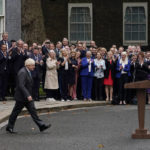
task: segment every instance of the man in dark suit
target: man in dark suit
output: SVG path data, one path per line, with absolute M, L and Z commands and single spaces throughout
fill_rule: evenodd
M 11 47 L 11 43 L 12 42 L 8 41 L 8 33 L 6 32 L 5 31 L 2 35 L 2 40 L 0 42 L 0 46 L 3 44 L 7 45 L 6 46 L 7 52 L 9 52 L 9 50 Z
M 42 120 L 41 121 L 37 115 L 36 110 L 36 109 L 34 105 L 34 102 L 32 98 L 32 85 L 33 81 L 32 80 L 32 76 L 30 71 L 33 71 L 35 67 L 35 61 L 32 59 L 30 58 L 25 61 L 25 67 L 24 67 L 18 72 L 17 79 L 17 85 L 15 94 L 15 98 L 16 102 L 12 112 L 10 116 L 8 124 L 6 128 L 6 131 L 10 133 L 14 133 L 13 129 L 16 121 L 17 117 L 23 108 L 26 107 L 29 112 L 30 113 L 32 118 L 39 128 L 39 129 L 41 132 L 47 129 L 52 125 L 48 124 L 50 125 L 45 125 Z
M 46 70 L 46 60 L 47 60 L 50 49 L 50 40 L 46 40 L 43 47 L 42 47 L 43 61 L 44 63 L 42 68 L 43 72 L 42 77 L 42 84 L 43 90 L 45 90 L 44 87 L 45 80 Z
M 2 44 L 0 50 L 0 101 L 7 100 L 5 99 L 6 93 L 6 91 L 8 83 L 8 75 L 9 71 L 8 66 L 10 58 L 9 54 L 7 52 L 7 46 L 4 44 Z
M 16 79 L 18 71 L 24 66 L 24 61 L 28 58 L 27 53 L 23 47 L 24 42 L 22 40 L 18 40 L 17 43 L 17 47 L 12 50 L 12 55 L 11 53 L 12 59 L 13 69 L 15 81 L 16 84 Z
M 35 69 L 30 73 L 32 73 L 33 83 L 33 98 L 35 101 L 39 101 L 39 92 L 41 77 L 42 68 L 43 62 L 42 57 L 39 53 L 38 47 L 35 47 L 33 50 L 33 52 L 30 57 L 31 58 L 35 61 Z
M 50 42 L 51 41 L 47 40 L 42 47 L 42 54 L 45 55 L 48 53 L 49 53 L 50 49 Z
M 54 50 L 56 54 L 56 58 L 58 59 L 60 55 L 60 51 L 62 48 L 62 44 L 59 40 L 56 45 L 56 49 Z

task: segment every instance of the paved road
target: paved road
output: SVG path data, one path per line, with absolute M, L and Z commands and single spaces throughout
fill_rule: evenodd
M 150 140 L 135 140 L 131 139 L 131 134 L 135 129 L 138 126 L 136 106 L 100 106 L 100 107 L 80 109 L 76 110 L 69 111 L 65 111 L 57 113 L 43 115 L 39 116 L 46 122 L 52 123 L 52 128 L 43 133 L 39 132 L 37 127 L 32 121 L 30 117 L 21 118 L 17 120 L 15 129 L 19 132 L 15 135 L 6 134 L 4 127 L 0 132 L 0 150 L 101 150 L 99 149 L 106 150 L 150 150 Z M 147 106 L 146 115 L 146 127 L 150 127 L 150 110 Z

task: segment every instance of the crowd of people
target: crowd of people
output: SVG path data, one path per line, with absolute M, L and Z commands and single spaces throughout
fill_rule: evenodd
M 136 97 L 136 91 L 130 89 L 128 90 L 124 88 L 125 83 L 150 79 L 150 51 L 144 52 L 141 49 L 140 45 L 134 46 L 129 45 L 126 49 L 122 46 L 118 47 L 114 45 L 109 49 L 106 50 L 106 48 L 97 46 L 95 41 L 91 41 L 89 43 L 78 41 L 74 44 L 69 44 L 68 38 L 63 38 L 62 41 L 59 41 L 55 44 L 47 38 L 42 44 L 34 43 L 30 46 L 22 40 L 15 41 L 15 40 L 8 41 L 8 33 L 3 33 L 2 38 L 0 42 L 0 101 L 6 100 L 6 95 L 14 95 L 17 78 L 17 74 L 20 69 L 24 67 L 24 63 L 27 58 L 32 58 L 35 62 L 35 69 L 31 73 L 32 78 L 33 82 L 33 91 L 32 96 L 35 101 L 39 101 L 40 96 L 39 93 L 40 84 L 42 84 L 43 91 L 46 93 L 46 101 L 54 101 L 59 100 L 63 101 L 78 100 L 90 101 L 95 100 L 104 100 L 114 102 L 117 104 L 122 104 L 133 103 Z M 147 102 L 150 103 L 150 90 L 147 88 Z

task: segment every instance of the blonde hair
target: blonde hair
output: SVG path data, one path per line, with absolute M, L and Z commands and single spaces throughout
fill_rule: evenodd
M 113 55 L 112 51 L 108 51 L 107 55 L 107 60 L 111 60 L 110 59 L 108 56 L 110 54 L 112 54 L 112 58 L 113 60 Z
M 25 60 L 25 66 L 34 65 L 35 65 L 35 61 L 33 59 L 29 58 Z

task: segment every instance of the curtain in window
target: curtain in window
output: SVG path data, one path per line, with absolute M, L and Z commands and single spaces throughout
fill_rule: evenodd
M 70 20 L 70 40 L 72 41 L 76 41 L 78 40 L 83 41 L 87 41 L 91 40 L 91 23 L 90 8 L 86 7 L 72 7 L 71 11 Z
M 135 41 L 145 41 L 146 39 L 146 18 L 145 11 L 144 7 L 128 7 L 126 8 L 125 17 L 125 40 L 130 41 L 130 40 Z

